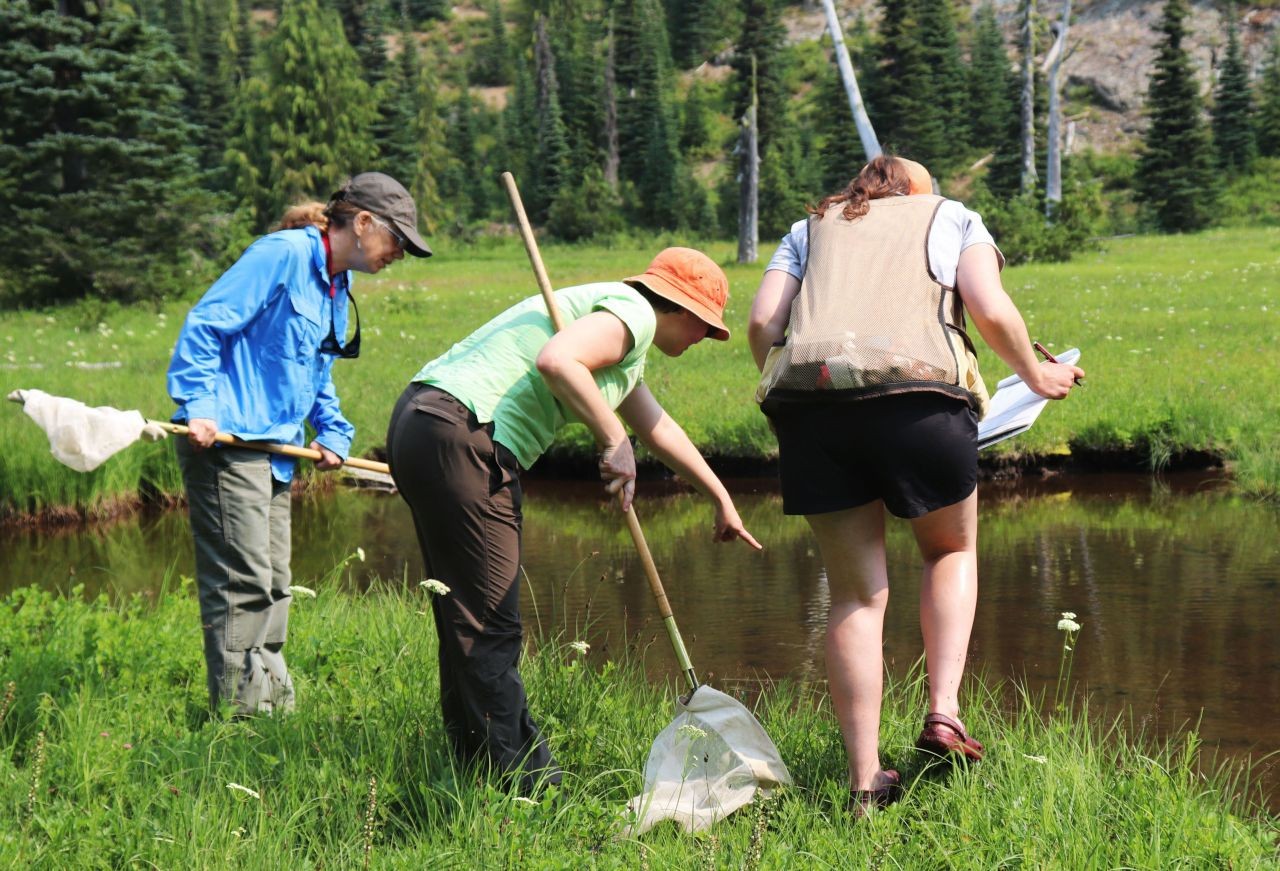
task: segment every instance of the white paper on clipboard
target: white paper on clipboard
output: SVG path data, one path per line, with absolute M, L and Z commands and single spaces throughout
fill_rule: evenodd
M 979 424 L 977 444 L 980 450 L 1022 433 L 1031 427 L 1048 401 L 1031 391 L 1016 373 L 1000 381 L 997 385 L 997 391 L 991 398 L 987 414 Z M 1082 354 L 1077 347 L 1055 355 L 1059 363 L 1075 365 Z

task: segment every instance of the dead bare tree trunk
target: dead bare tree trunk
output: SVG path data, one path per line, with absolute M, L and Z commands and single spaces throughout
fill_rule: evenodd
M 752 59 L 752 102 L 743 119 L 739 148 L 740 170 L 739 238 L 737 262 L 745 264 L 756 263 L 758 258 L 758 204 L 759 182 L 758 115 L 758 97 L 756 89 L 755 58 L 753 54 Z
M 823 0 L 828 26 L 834 45 L 837 64 L 849 102 L 855 124 L 868 162 L 882 153 L 877 137 L 863 103 L 836 12 L 833 0 Z
M 1035 160 L 1034 109 L 1034 65 L 1035 43 L 1034 30 L 1035 0 L 1023 0 L 1023 40 L 1021 110 L 1022 154 L 1021 193 L 1027 194 L 1034 190 L 1037 180 Z
M 1060 20 L 1052 27 L 1056 38 L 1042 68 L 1048 71 L 1047 87 L 1049 92 L 1048 113 L 1045 215 L 1051 218 L 1062 199 L 1061 161 L 1062 157 L 1060 78 L 1060 69 L 1066 54 L 1066 44 L 1071 12 L 1071 0 L 1064 0 Z
M 620 152 L 618 130 L 615 62 L 616 64 L 615 43 L 611 18 L 607 30 L 607 44 L 604 77 L 605 142 L 606 150 L 603 175 L 610 188 L 617 189 L 619 180 Z

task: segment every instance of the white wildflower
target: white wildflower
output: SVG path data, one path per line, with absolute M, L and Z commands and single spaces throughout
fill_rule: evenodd
M 1081 624 L 1071 619 L 1065 618 L 1057 622 L 1057 629 L 1066 632 L 1078 632 L 1081 628 Z
M 445 595 L 451 592 L 451 588 L 439 580 L 433 579 L 427 579 L 419 583 L 424 588 L 430 593 L 438 595 Z
M 569 643 L 570 648 L 577 653 L 583 655 L 587 654 L 590 648 L 589 643 L 578 640 Z
M 365 561 L 366 557 L 365 552 L 362 547 L 356 547 L 356 555 L 361 562 Z
M 678 735 L 685 738 L 692 739 L 699 739 L 704 738 L 708 735 L 702 728 L 690 723 L 681 726 L 676 730 Z
M 1023 754 L 1024 758 L 1040 764 L 1047 764 L 1048 762 L 1047 756 Z
M 537 801 L 531 798 L 524 796 L 517 796 L 512 799 L 514 803 L 517 802 L 536 806 L 538 803 Z
M 304 586 L 296 585 L 291 585 L 290 588 L 291 593 L 295 596 L 301 595 L 301 596 L 309 598 L 316 598 L 316 592 L 312 589 Z
M 261 800 L 260 793 L 248 787 L 237 783 L 232 782 L 227 784 L 227 788 L 231 790 L 240 792 L 255 799 Z
M 1073 620 L 1077 618 L 1077 613 L 1069 611 L 1065 611 L 1061 613 L 1061 618 L 1069 620 Z

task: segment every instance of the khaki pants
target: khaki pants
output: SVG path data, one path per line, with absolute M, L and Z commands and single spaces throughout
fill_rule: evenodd
M 195 548 L 196 573 L 211 707 L 215 709 L 224 701 L 234 704 L 237 715 L 293 709 L 295 695 L 282 652 L 286 639 L 290 592 L 290 485 L 273 478 L 267 453 L 218 447 L 196 452 L 184 438 L 174 442 L 185 484 Z

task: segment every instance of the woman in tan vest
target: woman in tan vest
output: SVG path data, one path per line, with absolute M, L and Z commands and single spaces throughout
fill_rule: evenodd
M 826 568 L 831 599 L 825 662 L 834 706 L 847 750 L 851 808 L 858 813 L 896 801 L 902 792 L 898 772 L 881 768 L 878 745 L 883 683 L 882 633 L 889 588 L 884 546 L 885 510 L 910 522 L 924 562 L 919 610 L 929 683 L 929 707 L 917 747 L 950 758 L 981 760 L 984 751 L 960 720 L 958 695 L 977 601 L 977 422 L 987 399 L 964 330 L 966 310 L 986 342 L 1039 396 L 1061 400 L 1084 371 L 1074 366 L 1037 362 L 1023 319 L 1000 283 L 1003 258 L 978 216 L 959 203 L 935 196 L 925 167 L 900 158 L 877 157 L 842 191 L 822 200 L 809 218 L 795 223 L 767 268 L 751 310 L 747 336 L 758 368 L 767 369 L 759 397 L 778 434 L 784 513 L 804 515 L 816 535 Z

